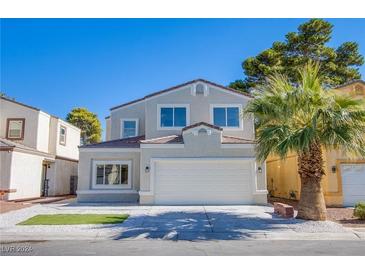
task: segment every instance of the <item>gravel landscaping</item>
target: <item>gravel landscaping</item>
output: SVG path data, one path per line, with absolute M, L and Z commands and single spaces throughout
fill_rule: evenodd
M 361 220 L 356 217 L 353 216 L 353 212 L 354 210 L 353 208 L 335 207 L 328 207 L 327 210 L 327 215 L 328 221 L 332 221 L 340 224 L 347 227 L 356 227 L 365 228 L 365 220 Z M 293 206 L 296 211 L 297 209 L 298 203 L 299 202 L 295 200 L 291 200 L 282 198 L 271 197 L 270 196 L 269 201 L 272 205 L 275 202 L 281 202 Z

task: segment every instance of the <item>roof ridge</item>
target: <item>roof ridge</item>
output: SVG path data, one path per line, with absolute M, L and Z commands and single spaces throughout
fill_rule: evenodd
M 93 146 L 101 144 L 107 144 L 115 142 L 125 141 L 132 140 L 136 140 L 140 142 L 141 141 L 137 139 L 141 139 L 145 137 L 145 135 L 139 135 L 137 136 L 125 138 L 116 139 L 105 141 L 103 141 L 98 143 L 90 144 L 79 146 L 81 148 L 85 148 L 89 146 Z
M 198 122 L 190 125 L 183 128 L 182 131 L 184 131 L 192 128 L 197 127 L 201 125 L 204 125 L 208 127 L 222 131 L 223 129 L 221 127 L 217 126 L 214 125 L 203 121 L 199 122 Z
M 111 108 L 110 107 L 110 111 L 135 103 L 139 102 L 151 97 L 182 87 L 197 82 L 203 82 L 207 84 L 233 92 L 237 94 L 245 96 L 250 98 L 254 98 L 251 94 L 242 92 L 238 90 L 234 89 L 206 80 L 206 79 L 199 78 L 177 85 L 155 92 L 148 94 L 143 97 L 115 106 Z
M 359 82 L 365 84 L 365 81 L 361 79 L 355 79 L 351 80 L 345 83 L 339 85 L 333 88 L 335 89 L 343 87 Z

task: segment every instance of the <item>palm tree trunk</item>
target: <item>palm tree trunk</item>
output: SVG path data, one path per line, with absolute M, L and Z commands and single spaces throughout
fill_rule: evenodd
M 324 176 L 323 163 L 322 153 L 321 146 L 316 142 L 311 144 L 309 150 L 299 155 L 298 160 L 298 170 L 301 180 L 301 193 L 298 208 L 298 213 L 297 218 L 309 220 L 326 220 L 326 208 L 321 181 L 323 174 Z

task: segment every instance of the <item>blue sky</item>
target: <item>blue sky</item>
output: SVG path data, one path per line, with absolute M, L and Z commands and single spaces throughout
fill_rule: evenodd
M 109 114 L 109 108 L 124 102 L 142 97 L 146 94 L 197 78 L 204 78 L 225 85 L 232 81 L 243 77 L 241 63 L 244 59 L 270 47 L 273 41 L 284 40 L 284 35 L 290 31 L 296 31 L 297 26 L 307 19 L 1 19 L 1 91 L 21 102 L 40 108 L 45 111 L 62 118 L 74 107 L 82 106 L 96 112 L 104 125 L 104 117 Z M 335 25 L 330 46 L 337 46 L 346 41 L 355 41 L 359 43 L 361 53 L 365 56 L 365 19 L 329 19 Z M 365 75 L 364 65 L 360 72 Z

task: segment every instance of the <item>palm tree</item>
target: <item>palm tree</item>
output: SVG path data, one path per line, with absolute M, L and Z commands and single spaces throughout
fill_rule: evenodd
M 258 87 L 255 97 L 248 105 L 244 111 L 245 115 L 254 115 L 256 119 L 256 126 L 257 156 L 260 160 L 264 160 L 271 154 L 276 154 L 283 159 L 291 152 L 296 152 L 298 156 L 298 171 L 301 181 L 301 192 L 297 218 L 313 220 L 326 220 L 326 210 L 321 180 L 325 173 L 323 167 L 322 149 L 340 149 L 347 153 L 354 155 L 359 154 L 365 157 L 365 110 L 363 101 L 357 100 L 347 97 L 335 95 L 333 91 L 324 89 L 319 74 L 319 64 L 309 63 L 299 71 L 298 83 L 291 83 L 284 75 L 276 75 L 269 78 L 266 84 Z

